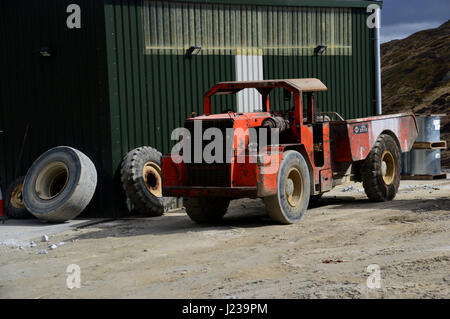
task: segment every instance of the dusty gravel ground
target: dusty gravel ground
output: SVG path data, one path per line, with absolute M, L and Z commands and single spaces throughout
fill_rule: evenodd
M 0 246 L 0 298 L 214 298 L 450 298 L 450 179 L 432 182 L 404 181 L 395 201 L 387 203 L 368 203 L 360 184 L 349 184 L 339 187 L 327 194 L 319 204 L 312 206 L 299 224 L 290 226 L 275 225 L 265 216 L 263 203 L 259 200 L 242 200 L 233 202 L 223 224 L 215 226 L 199 226 L 190 221 L 183 211 L 156 218 L 133 218 L 114 221 L 76 230 L 67 231 L 51 236 L 49 244 L 36 240 L 37 247 L 20 249 L 13 246 Z M 81 269 L 81 288 L 68 289 L 66 285 L 66 269 L 69 264 L 78 264 Z M 367 287 L 367 267 L 373 263 L 380 266 L 381 288 L 372 290 Z M 39 256 L 38 251 L 61 242 L 66 243 Z

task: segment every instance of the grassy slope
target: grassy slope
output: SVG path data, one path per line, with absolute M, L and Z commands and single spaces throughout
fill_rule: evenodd
M 382 67 L 383 111 L 387 114 L 409 111 L 419 114 L 450 114 L 450 20 L 438 28 L 422 31 L 402 40 L 395 40 L 381 45 Z M 442 117 L 441 138 L 450 144 L 450 116 Z M 450 151 L 442 151 L 442 165 L 450 168 Z

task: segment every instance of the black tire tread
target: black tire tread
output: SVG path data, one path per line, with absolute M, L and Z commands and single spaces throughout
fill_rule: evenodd
M 164 212 L 163 198 L 158 198 L 154 196 L 148 196 L 145 189 L 143 189 L 140 183 L 140 179 L 142 178 L 142 170 L 141 163 L 151 161 L 161 166 L 161 160 L 162 154 L 152 147 L 144 146 L 145 147 L 140 147 L 133 150 L 126 155 L 122 162 L 121 169 L 121 179 L 122 185 L 127 197 L 129 198 L 136 211 L 149 217 L 161 216 Z
M 400 183 L 401 166 L 400 153 L 398 146 L 392 137 L 387 134 L 382 134 L 377 140 L 371 151 L 361 167 L 361 173 L 363 186 L 366 194 L 371 201 L 378 202 L 390 201 L 394 199 L 398 190 Z M 381 157 L 385 149 L 390 150 L 394 157 L 396 168 L 396 175 L 393 182 L 389 187 L 384 184 L 381 174 Z
M 201 224 L 214 223 L 220 222 L 226 213 L 230 202 L 230 200 L 226 198 L 205 198 L 189 197 L 183 199 L 183 203 L 185 207 L 186 211 L 189 217 L 194 221 Z

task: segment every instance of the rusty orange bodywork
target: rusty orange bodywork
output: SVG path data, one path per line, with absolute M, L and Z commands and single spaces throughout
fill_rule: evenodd
M 277 176 L 283 153 L 288 150 L 295 150 L 301 153 L 307 162 L 310 172 L 311 195 L 320 194 L 329 191 L 335 186 L 335 177 L 341 177 L 347 174 L 352 163 L 364 160 L 381 134 L 390 134 L 397 142 L 402 152 L 406 152 L 411 149 L 417 135 L 417 127 L 414 114 L 403 114 L 371 117 L 344 121 L 318 120 L 314 111 L 314 92 L 328 89 L 318 79 L 293 79 L 291 80 L 274 80 L 219 83 L 204 94 L 204 115 L 192 117 L 185 121 L 231 121 L 233 130 L 242 132 L 233 136 L 233 152 L 231 161 L 220 166 L 204 164 L 202 174 L 221 176 L 221 180 L 198 185 L 198 180 L 194 183 L 189 180 L 190 168 L 189 164 L 184 162 L 180 155 L 169 154 L 162 157 L 163 196 L 223 197 L 236 198 L 248 197 L 254 198 L 271 196 L 277 194 L 278 185 Z M 289 117 L 288 126 L 277 145 L 268 145 L 262 152 L 254 154 L 249 151 L 249 143 L 248 128 L 260 128 L 265 119 L 282 115 L 270 111 L 269 95 L 272 89 L 279 86 L 292 93 L 294 100 L 294 109 L 284 116 Z M 211 114 L 211 96 L 218 94 L 233 94 L 247 88 L 254 88 L 261 93 L 264 112 L 244 113 L 227 112 L 222 114 Z M 303 96 L 305 93 L 307 103 L 304 114 Z

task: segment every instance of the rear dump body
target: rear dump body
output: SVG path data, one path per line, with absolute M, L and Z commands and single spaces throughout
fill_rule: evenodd
M 205 141 L 199 146 L 192 145 L 192 153 L 188 162 L 182 156 L 170 154 L 162 158 L 163 196 L 249 198 L 267 197 L 277 194 L 277 178 L 278 170 L 284 151 L 289 150 L 304 151 L 303 155 L 309 164 L 313 188 L 311 194 L 322 193 L 329 190 L 345 176 L 351 174 L 351 167 L 353 163 L 363 161 L 369 154 L 380 135 L 385 134 L 391 135 L 397 143 L 402 152 L 409 152 L 417 136 L 417 124 L 413 114 L 398 114 L 343 121 L 331 121 L 322 123 L 327 129 L 317 131 L 324 136 L 319 140 L 330 145 L 322 145 L 322 149 L 329 150 L 329 154 L 325 154 L 325 161 L 320 167 L 316 167 L 314 157 L 316 153 L 310 145 L 295 142 L 269 146 L 260 153 L 249 153 L 248 139 L 233 136 L 233 151 L 227 162 L 224 150 L 224 157 L 221 163 L 206 163 L 201 160 L 195 162 L 194 153 L 202 152 L 204 148 L 210 141 Z M 270 117 L 270 113 L 265 112 L 248 114 L 238 114 L 232 112 L 228 114 L 209 115 L 186 120 L 185 128 L 194 133 L 194 121 L 201 120 L 202 124 L 202 132 L 211 127 L 216 127 L 226 136 L 226 128 L 233 128 L 258 127 L 265 118 Z M 310 130 L 312 134 L 316 131 L 306 125 L 303 129 Z M 329 140 L 324 134 L 329 129 Z M 239 147 L 246 150 L 242 152 L 236 151 Z
M 414 115 L 406 113 L 407 114 L 401 114 L 371 117 L 367 118 L 342 121 L 334 121 L 330 123 L 331 127 L 330 130 L 332 145 L 332 160 L 336 162 L 357 162 L 365 159 L 381 134 L 389 134 L 395 139 L 402 152 L 406 152 L 410 151 L 414 143 L 418 133 L 416 121 Z

